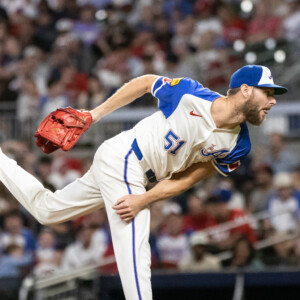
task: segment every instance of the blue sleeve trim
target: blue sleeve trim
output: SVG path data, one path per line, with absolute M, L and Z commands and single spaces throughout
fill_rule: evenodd
M 241 159 L 247 155 L 250 152 L 251 148 L 251 144 L 248 129 L 246 124 L 242 122 L 241 126 L 241 130 L 238 137 L 236 146 L 235 147 L 226 157 L 222 158 L 216 158 L 213 163 L 214 165 L 221 174 L 223 173 L 227 175 L 232 171 L 236 169 L 240 164 Z
M 229 176 L 228 175 L 227 173 L 224 173 L 220 165 L 216 164 L 215 160 L 213 160 L 211 161 L 213 165 L 218 172 L 225 177 Z
M 182 98 L 184 94 L 191 94 L 201 99 L 198 100 L 206 100 L 211 102 L 215 99 L 221 96 L 220 94 L 213 92 L 207 88 L 205 88 L 198 82 L 189 78 L 178 78 L 172 80 L 166 77 L 160 77 L 152 84 L 152 94 L 159 100 L 158 106 L 165 116 L 167 118 L 175 111 Z
M 151 94 L 152 92 L 153 96 L 157 96 L 155 94 L 158 88 L 159 88 L 163 85 L 163 81 L 164 77 L 160 77 L 156 79 L 153 84 L 151 90 Z

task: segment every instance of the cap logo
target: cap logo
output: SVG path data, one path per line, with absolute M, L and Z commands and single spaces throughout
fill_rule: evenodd
M 272 73 L 271 72 L 268 68 L 263 66 L 262 68 L 262 72 L 261 77 L 257 85 L 258 86 L 266 84 L 274 84 L 273 79 Z

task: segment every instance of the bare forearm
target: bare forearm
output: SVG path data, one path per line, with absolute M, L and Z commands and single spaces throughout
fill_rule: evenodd
M 154 188 L 147 192 L 143 194 L 135 195 L 132 194 L 123 196 L 124 197 L 119 198 L 113 207 L 117 214 L 119 214 L 122 220 L 129 222 L 136 216 L 139 211 L 148 207 L 148 205 L 156 201 L 162 200 L 167 198 L 172 197 L 184 191 L 183 184 L 178 184 L 178 180 L 164 180 L 157 184 Z
M 120 216 L 122 220 L 126 222 L 130 222 L 137 214 L 141 210 L 146 208 L 150 204 L 154 202 L 166 199 L 180 194 L 191 187 L 197 182 L 202 179 L 212 174 L 215 170 L 213 166 L 210 162 L 205 163 L 199 163 L 193 165 L 185 171 L 180 173 L 175 174 L 172 179 L 166 180 L 160 182 L 152 189 L 147 192 L 143 194 L 137 195 L 129 194 L 131 195 L 126 195 L 118 199 L 113 208 Z
M 193 165 L 190 169 L 183 173 L 174 175 L 172 179 L 164 180 L 160 182 L 153 188 L 147 192 L 143 196 L 142 194 L 144 205 L 145 207 L 154 202 L 170 198 L 178 195 L 184 192 L 189 189 L 197 182 L 211 175 L 215 170 L 210 162 L 206 163 Z
M 93 122 L 94 123 L 98 122 L 102 118 L 107 115 L 119 108 L 124 106 L 132 102 L 146 93 L 151 91 L 151 86 L 158 76 L 154 75 L 145 75 L 132 80 L 124 85 L 114 94 L 106 101 L 91 111 Z
M 190 188 L 192 186 L 188 185 L 183 185 L 178 182 L 178 180 L 165 180 L 160 182 L 156 185 L 156 186 L 144 194 L 144 205 L 145 207 L 152 203 L 174 197 L 184 192 Z

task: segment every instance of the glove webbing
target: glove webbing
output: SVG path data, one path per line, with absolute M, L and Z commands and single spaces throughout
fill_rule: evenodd
M 83 129 L 84 127 L 84 125 L 80 125 L 80 123 L 82 124 L 86 124 L 86 121 L 84 119 L 80 118 L 76 115 L 72 113 L 67 109 L 58 109 L 56 110 L 62 111 L 67 113 L 74 118 L 79 121 L 79 124 L 77 125 L 69 125 L 65 123 L 64 122 L 64 121 L 58 118 L 54 115 L 52 115 L 52 119 L 57 122 L 64 125 L 65 126 L 69 128 L 79 128 Z

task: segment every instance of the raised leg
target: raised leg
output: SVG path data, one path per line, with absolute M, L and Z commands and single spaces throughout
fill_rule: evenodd
M 12 159 L 8 157 L 0 151 L 0 180 L 23 206 L 42 224 L 51 224 L 63 222 L 68 220 L 91 212 L 104 206 L 104 204 L 101 193 L 95 182 L 91 172 L 87 172 L 83 177 L 71 183 L 61 190 L 59 190 L 54 193 L 45 188 L 36 178 L 22 168 Z

